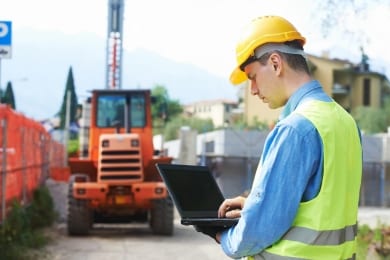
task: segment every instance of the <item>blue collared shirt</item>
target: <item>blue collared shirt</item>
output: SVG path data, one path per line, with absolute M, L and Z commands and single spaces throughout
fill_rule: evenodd
M 314 80 L 299 88 L 289 99 L 280 116 L 279 121 L 267 137 L 251 191 L 242 210 L 240 219 L 237 225 L 222 233 L 221 238 L 221 246 L 225 254 L 233 258 L 238 258 L 257 254 L 280 239 L 285 232 L 291 227 L 301 201 L 309 201 L 317 195 L 322 181 L 323 149 L 320 136 L 313 124 L 301 115 L 297 114 L 291 114 L 299 104 L 309 100 L 319 100 L 329 102 L 333 100 L 324 92 L 319 82 Z

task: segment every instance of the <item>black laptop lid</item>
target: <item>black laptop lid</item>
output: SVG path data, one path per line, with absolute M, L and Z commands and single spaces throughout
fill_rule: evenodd
M 218 208 L 224 200 L 223 195 L 207 166 L 203 166 L 172 164 L 156 164 L 157 167 L 180 214 L 182 218 L 191 217 L 217 217 Z

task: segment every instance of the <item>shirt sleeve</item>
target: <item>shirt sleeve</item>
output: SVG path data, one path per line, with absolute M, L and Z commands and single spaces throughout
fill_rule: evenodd
M 318 193 L 322 178 L 322 143 L 318 133 L 312 124 L 301 116 L 297 115 L 291 124 L 278 124 L 267 138 L 250 194 L 241 213 L 241 217 L 237 225 L 223 232 L 221 236 L 221 246 L 225 254 L 233 258 L 238 258 L 257 254 L 277 241 L 291 226 L 301 201 L 312 198 Z

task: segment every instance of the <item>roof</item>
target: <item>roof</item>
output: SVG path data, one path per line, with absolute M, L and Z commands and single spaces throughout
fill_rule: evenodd
M 213 100 L 202 100 L 194 102 L 184 105 L 185 106 L 203 105 L 210 105 L 221 104 L 225 104 L 238 105 L 238 102 L 232 100 L 224 99 L 215 99 Z

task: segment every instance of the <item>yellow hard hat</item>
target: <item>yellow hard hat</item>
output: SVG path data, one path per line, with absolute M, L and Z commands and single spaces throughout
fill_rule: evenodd
M 231 83 L 235 85 L 239 84 L 247 80 L 247 76 L 240 68 L 241 65 L 254 55 L 254 50 L 261 45 L 268 43 L 281 43 L 295 40 L 299 40 L 303 46 L 306 42 L 305 38 L 301 35 L 291 23 L 285 19 L 279 16 L 263 16 L 255 19 L 246 27 L 236 47 L 236 54 L 237 66 L 231 74 L 230 79 Z

